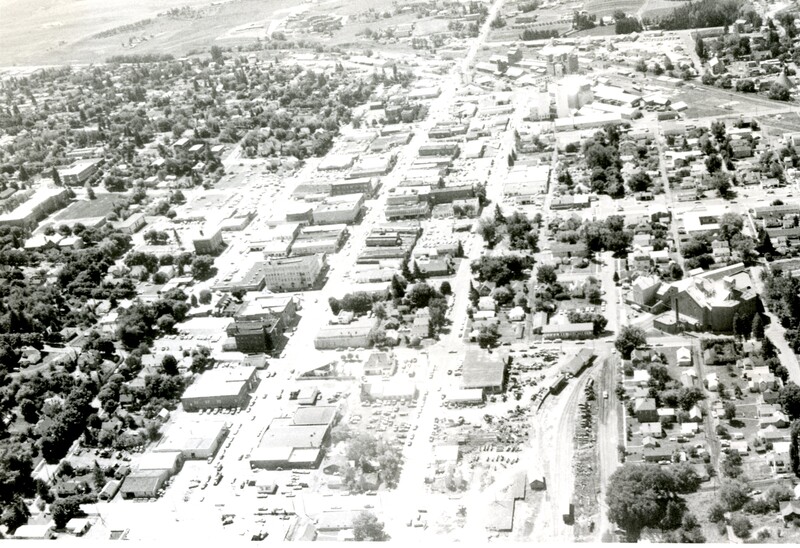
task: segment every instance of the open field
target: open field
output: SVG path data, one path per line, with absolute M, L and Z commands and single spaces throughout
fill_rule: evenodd
M 125 0 L 82 0 L 71 2 L 60 2 L 53 0 L 0 0 L 0 64 L 40 63 L 59 63 L 69 59 L 68 52 L 77 55 L 78 48 L 73 47 L 94 34 L 149 18 L 154 18 L 158 12 L 181 6 L 197 7 L 210 4 L 210 0 L 140 0 L 136 2 Z M 119 46 L 122 34 L 111 41 Z M 82 59 L 92 60 L 91 50 Z M 79 47 L 86 49 L 86 42 Z
M 239 0 L 213 3 L 209 0 L 143 0 L 136 2 L 121 0 L 82 0 L 66 3 L 49 0 L 0 0 L 0 65 L 32 65 L 100 62 L 114 55 L 155 53 L 182 56 L 195 51 L 208 49 L 212 45 L 233 46 L 254 42 L 258 34 L 265 35 L 272 21 L 290 14 L 285 0 Z M 307 6 L 315 13 L 333 13 L 353 17 L 371 7 L 379 11 L 391 10 L 391 4 L 385 0 L 369 0 L 357 4 L 334 0 Z M 354 34 L 368 27 L 375 29 L 413 20 L 415 16 L 405 15 L 371 23 L 352 20 L 330 40 L 318 35 L 308 35 L 310 39 L 324 42 L 343 43 L 358 42 Z M 173 18 L 156 16 L 172 8 L 187 6 L 195 10 L 189 16 Z M 251 24 L 255 27 L 237 37 L 230 37 L 230 30 Z M 99 33 L 115 30 L 119 30 L 104 37 L 95 37 Z M 124 29 L 119 27 L 140 23 L 136 28 Z M 297 7 L 305 7 L 299 1 Z
M 612 15 L 614 11 L 621 10 L 629 14 L 637 12 L 643 5 L 649 3 L 645 0 L 589 0 L 584 4 L 584 8 L 591 14 L 595 14 L 599 17 L 607 15 Z

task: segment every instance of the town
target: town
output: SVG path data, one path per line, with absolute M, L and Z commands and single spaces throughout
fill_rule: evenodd
M 44 63 L 19 48 L 0 71 L 0 538 L 122 540 L 501 542 L 800 542 L 800 86 L 800 12 L 795 3 L 771 1 L 427 0 L 387 3 L 306 2 L 264 9 L 256 0 L 176 7 L 142 20 L 122 22 L 47 52 L 79 60 L 78 48 L 104 53 L 90 62 Z M 178 52 L 171 29 L 208 38 L 204 47 Z

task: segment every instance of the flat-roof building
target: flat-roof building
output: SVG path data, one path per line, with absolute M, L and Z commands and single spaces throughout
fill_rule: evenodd
M 127 499 L 140 498 L 153 498 L 157 496 L 158 492 L 164 484 L 171 474 L 166 470 L 146 470 L 142 471 L 133 472 L 125 478 L 120 489 L 123 498 Z
M 218 227 L 210 229 L 207 227 L 198 231 L 192 238 L 192 242 L 196 253 L 198 254 L 217 255 L 224 247 L 224 242 L 222 238 L 222 230 Z
M 462 388 L 467 389 L 477 388 L 482 389 L 487 393 L 499 393 L 503 391 L 506 380 L 506 360 L 500 357 L 496 354 L 490 354 L 484 350 L 468 350 L 463 363 L 462 370 L 463 374 L 462 381 Z
M 346 194 L 327 198 L 313 210 L 313 219 L 315 224 L 353 224 L 359 219 L 364 202 L 364 194 L 356 193 L 358 194 Z
M 271 258 L 266 260 L 265 271 L 266 287 L 271 291 L 294 291 L 312 288 L 317 281 L 326 263 L 326 255 L 322 253 L 308 256 L 285 258 Z
M 557 338 L 566 339 L 584 339 L 593 337 L 594 333 L 594 326 L 592 322 L 583 322 L 581 323 L 551 324 L 542 327 L 542 335 L 544 339 L 553 339 Z
M 317 468 L 321 462 L 323 454 L 323 447 L 329 443 L 330 432 L 336 413 L 336 407 L 299 407 L 293 417 L 284 417 L 273 419 L 259 441 L 258 445 L 251 453 L 249 460 L 251 468 L 280 469 Z
M 320 349 L 330 349 L 354 347 L 367 347 L 370 343 L 370 337 L 375 325 L 375 320 L 363 319 L 347 325 L 325 325 L 319 331 L 314 341 L 315 348 Z
M 255 367 L 235 367 L 237 368 L 215 369 L 204 372 L 195 382 L 186 389 L 181 400 L 185 411 L 197 411 L 201 409 L 218 408 L 229 408 L 242 407 L 246 405 L 249 393 L 257 387 L 259 381 Z
M 75 162 L 68 167 L 58 170 L 59 176 L 64 185 L 77 186 L 84 184 L 89 178 L 97 172 L 98 166 L 102 163 L 103 159 L 88 159 Z
M 18 206 L 13 211 L 0 215 L 0 226 L 17 226 L 29 229 L 33 228 L 43 219 L 48 215 L 65 207 L 69 202 L 69 190 L 62 188 L 45 188 L 38 189 L 32 197 Z
M 169 453 L 180 452 L 185 460 L 190 460 L 196 459 L 203 460 L 215 455 L 222 442 L 227 434 L 228 430 L 224 423 L 220 421 L 198 421 L 192 420 L 177 422 L 168 427 L 157 446 L 153 448 L 153 452 L 165 452 Z

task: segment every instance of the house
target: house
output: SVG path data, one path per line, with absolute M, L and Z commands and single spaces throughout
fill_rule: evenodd
M 735 451 L 742 455 L 747 455 L 749 452 L 749 448 L 748 444 L 746 440 L 736 440 L 730 442 L 730 451 Z
M 719 382 L 717 373 L 708 373 L 706 377 L 705 383 L 708 390 L 712 392 L 716 392 L 719 386 Z
M 703 411 L 699 405 L 694 405 L 689 411 L 689 421 L 694 422 L 702 422 L 703 418 Z
M 487 296 L 488 297 L 480 297 L 478 303 L 478 309 L 482 311 L 496 311 L 496 304 L 495 300 L 491 297 Z
M 649 423 L 642 423 L 640 426 L 639 433 L 645 437 L 660 438 L 664 438 L 664 432 L 661 423 L 655 422 Z
M 87 532 L 92 525 L 92 521 L 86 518 L 71 518 L 67 523 L 65 527 L 68 532 L 76 536 L 81 536 Z
M 758 430 L 757 434 L 757 438 L 765 443 L 773 443 L 783 441 L 789 441 L 790 437 L 788 429 L 779 429 L 774 425 L 772 424 Z
M 52 521 L 46 524 L 25 524 L 17 528 L 11 538 L 15 539 L 38 540 L 47 540 L 55 538 L 55 525 Z
M 780 513 L 785 523 L 786 522 L 800 520 L 800 500 L 793 500 L 789 501 L 782 501 L 780 504 Z
M 658 422 L 659 418 L 656 408 L 656 402 L 654 398 L 638 398 L 634 405 L 634 414 L 636 415 L 637 421 L 641 423 Z
M 694 437 L 699 431 L 699 427 L 698 423 L 690 422 L 686 422 L 681 424 L 681 435 L 688 437 Z
M 643 447 L 648 448 L 652 448 L 660 446 L 656 439 L 650 436 L 647 436 L 643 438 L 642 443 Z
M 692 365 L 692 355 L 690 350 L 686 347 L 682 347 L 677 350 L 676 354 L 677 360 L 677 365 L 681 367 L 688 367 Z
M 655 447 L 653 448 L 645 448 L 643 451 L 643 457 L 646 462 L 653 462 L 658 463 L 665 462 L 671 462 L 673 454 L 673 452 L 670 448 L 662 447 Z
M 657 411 L 659 418 L 659 422 L 662 424 L 670 424 L 676 422 L 676 413 L 675 409 L 671 408 L 658 408 Z
M 779 441 L 777 442 L 773 442 L 773 447 L 768 456 L 768 462 L 773 473 L 778 474 L 787 473 L 792 471 L 790 451 L 790 441 Z
M 522 307 L 518 306 L 512 309 L 508 314 L 509 321 L 516 322 L 524 320 L 526 315 Z

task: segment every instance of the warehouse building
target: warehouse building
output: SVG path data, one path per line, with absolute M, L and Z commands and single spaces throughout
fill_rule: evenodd
M 247 403 L 249 393 L 257 387 L 259 382 L 255 367 L 237 367 L 231 368 L 210 370 L 203 373 L 200 378 L 187 388 L 181 400 L 184 410 L 191 412 L 203 409 L 244 407 Z
M 169 477 L 169 472 L 165 470 L 147 470 L 134 472 L 126 477 L 120 489 L 123 498 L 127 499 L 142 498 L 153 498 L 157 496 L 159 491 L 162 487 Z
M 157 446 L 152 451 L 157 453 L 162 452 L 170 453 L 179 452 L 184 460 L 203 460 L 215 455 L 227 434 L 228 430 L 223 422 L 207 420 L 202 422 L 193 420 L 178 422 L 170 426 Z

